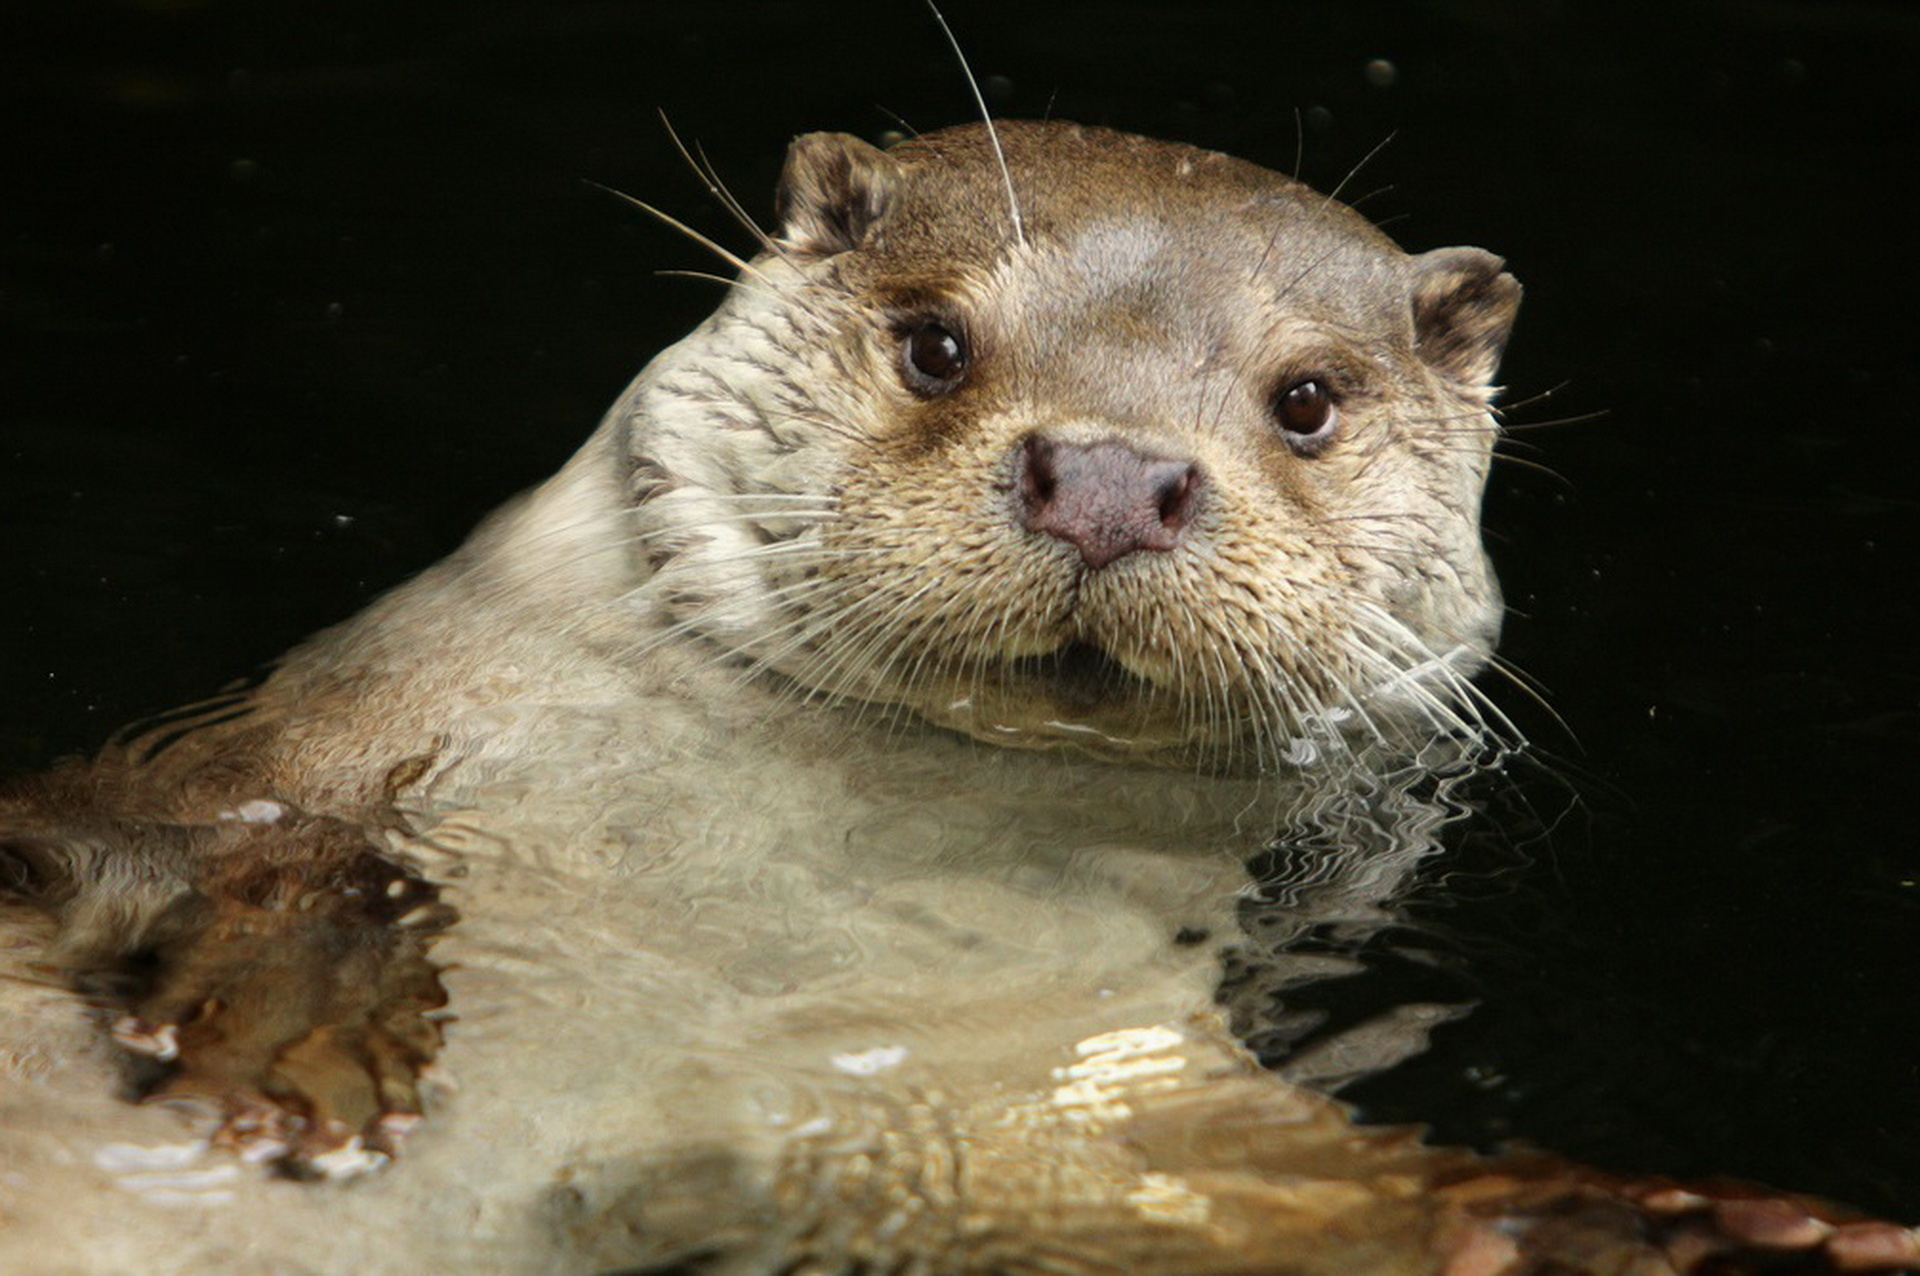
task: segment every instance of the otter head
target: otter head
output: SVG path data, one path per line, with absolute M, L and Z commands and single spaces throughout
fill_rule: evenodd
M 983 126 L 937 132 L 883 152 L 847 135 L 798 138 L 779 186 L 779 235 L 744 272 L 718 314 L 642 377 L 626 409 L 651 589 L 668 619 L 813 692 L 898 708 L 997 743 L 1058 744 L 1200 764 L 1286 766 L 1353 732 L 1406 739 L 1477 722 L 1467 678 L 1484 662 L 1500 627 L 1500 598 L 1479 540 L 1479 506 L 1495 434 L 1491 381 L 1521 293 L 1496 256 L 1465 247 L 1409 256 L 1357 214 L 1295 181 L 1222 155 L 1064 123 L 1000 124 L 1004 168 Z

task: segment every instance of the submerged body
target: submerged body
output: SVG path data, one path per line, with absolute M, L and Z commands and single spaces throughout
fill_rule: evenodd
M 1699 1197 L 1658 1203 L 1560 1170 L 1541 1180 L 1347 1124 L 1334 1105 L 1256 1068 L 1212 1002 L 1249 855 L 1303 827 L 1341 848 L 1298 894 L 1298 924 L 1377 911 L 1431 841 L 1435 761 L 1457 770 L 1481 741 L 1471 674 L 1486 661 L 1500 618 L 1477 517 L 1493 436 L 1489 386 L 1519 295 L 1496 258 L 1469 248 L 1407 256 L 1356 215 L 1282 176 L 1193 149 L 1056 124 L 1004 126 L 1005 168 L 983 128 L 937 133 L 884 154 L 846 137 L 801 138 L 781 182 L 780 225 L 709 322 L 651 364 L 561 474 L 492 518 L 454 558 L 288 656 L 264 684 L 131 733 L 97 758 L 0 795 L 0 850 L 19 897 L 0 1082 L 0 1251 L 54 1271 L 489 1270 L 1394 1272 L 1523 1270 L 1535 1252 L 1682 1264 L 1751 1239 Z M 116 1105 L 111 1078 L 132 1055 L 143 1093 L 211 1110 L 211 1149 L 166 1112 Z M 31 963 L 53 928 L 60 961 L 86 975 L 112 1044 Z M 307 1177 L 391 1166 L 346 1188 L 270 1179 L 225 1151 Z

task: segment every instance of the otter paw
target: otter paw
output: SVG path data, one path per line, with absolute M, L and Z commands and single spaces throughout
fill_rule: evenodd
M 430 1055 L 370 1024 L 326 1026 L 289 1041 L 239 1021 L 221 1008 L 178 1030 L 183 1045 L 172 1067 L 145 1087 L 141 1100 L 213 1118 L 212 1144 L 294 1177 L 346 1177 L 376 1169 L 394 1157 L 422 1119 L 418 1078 Z M 224 1034 L 217 1045 L 208 1039 L 215 1030 Z
M 140 958 L 139 992 L 111 1027 L 114 1040 L 135 1057 L 135 1085 L 142 1100 L 210 1114 L 216 1123 L 212 1142 L 290 1175 L 335 1177 L 365 1172 L 386 1163 L 421 1120 L 421 1075 L 440 1049 L 446 995 L 426 949 L 454 917 L 434 888 L 367 851 L 317 868 L 313 860 L 214 884 L 186 925 Z

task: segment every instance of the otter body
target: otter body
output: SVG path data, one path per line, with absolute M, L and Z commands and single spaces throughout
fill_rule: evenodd
M 1290 180 L 1220 155 L 1058 123 L 948 130 L 883 153 L 845 136 L 797 141 L 780 187 L 780 223 L 709 322 L 651 363 L 558 476 L 491 518 L 456 556 L 288 656 L 265 682 L 128 733 L 97 757 L 0 794 L 12 979 L 0 983 L 0 1252 L 9 1271 L 1501 1271 L 1542 1246 L 1601 1256 L 1669 1252 L 1643 1201 L 1591 1176 L 1489 1168 L 1389 1132 L 1357 1132 L 1332 1104 L 1255 1067 L 1212 1004 L 1248 857 L 1292 829 L 1337 847 L 1297 895 L 1298 923 L 1375 914 L 1432 838 L 1434 764 L 1462 769 L 1484 727 L 1468 677 L 1486 661 L 1500 618 L 1477 518 L 1494 433 L 1489 387 L 1519 296 L 1497 259 L 1471 248 L 1408 256 L 1352 212 Z M 33 955 L 42 941 L 82 980 L 101 1033 Z M 1659 1215 L 1698 1242 L 1698 1197 Z M 392 1162 L 349 1188 L 288 1180 L 348 1176 Z

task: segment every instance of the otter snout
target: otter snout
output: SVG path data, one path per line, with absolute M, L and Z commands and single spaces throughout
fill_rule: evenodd
M 1066 541 L 1079 551 L 1088 568 L 1099 569 L 1137 550 L 1166 551 L 1175 547 L 1191 521 L 1206 481 L 1197 463 L 1144 455 L 1122 441 L 1104 440 L 1089 444 L 1063 443 L 1035 434 L 1021 443 L 1016 460 L 1022 526 Z

